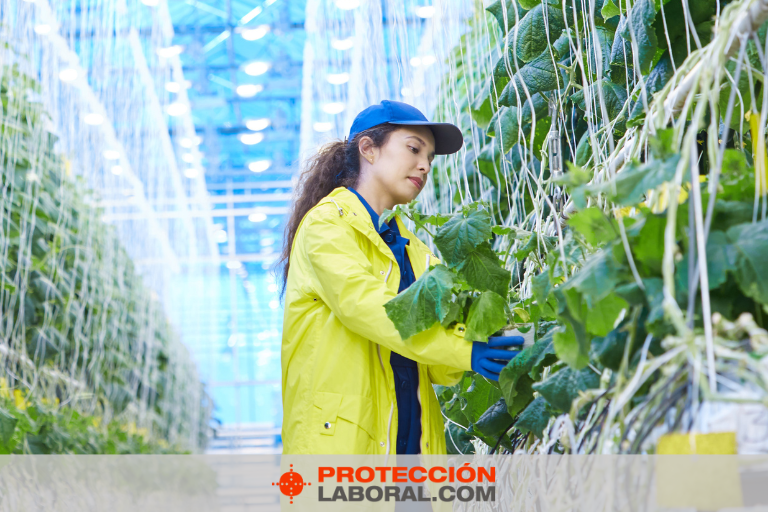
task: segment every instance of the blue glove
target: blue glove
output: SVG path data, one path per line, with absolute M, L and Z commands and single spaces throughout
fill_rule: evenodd
M 499 347 L 522 347 L 524 340 L 521 336 L 493 336 L 489 338 L 487 343 L 479 342 L 473 342 L 471 357 L 471 364 L 472 370 L 489 379 L 494 381 L 498 381 L 500 372 L 512 358 L 519 354 L 519 351 L 513 351 L 504 349 Z

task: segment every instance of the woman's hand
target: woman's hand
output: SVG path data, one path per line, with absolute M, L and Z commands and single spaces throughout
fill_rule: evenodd
M 523 337 L 519 336 L 493 336 L 489 338 L 487 343 L 479 342 L 473 342 L 471 357 L 471 364 L 472 370 L 493 381 L 498 381 L 500 372 L 512 358 L 519 354 L 519 350 L 511 350 L 503 348 L 505 347 L 517 347 L 521 348 L 524 343 Z

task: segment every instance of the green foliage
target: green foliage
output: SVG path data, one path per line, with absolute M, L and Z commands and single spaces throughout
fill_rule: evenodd
M 454 276 L 448 268 L 443 265 L 437 265 L 423 274 L 415 283 L 385 305 L 388 316 L 393 321 L 404 340 L 414 335 L 429 328 L 436 323 L 442 321 L 450 311 L 449 306 L 454 284 Z
M 515 28 L 515 36 L 517 57 L 524 62 L 530 62 L 540 55 L 558 36 L 565 27 L 562 10 L 546 3 L 540 3 L 528 11 Z
M 649 361 L 663 354 L 670 336 L 700 339 L 704 328 L 704 311 L 690 256 L 698 257 L 693 226 L 690 220 L 692 187 L 699 187 L 703 209 L 713 207 L 705 246 L 711 310 L 732 321 L 747 313 L 765 329 L 768 277 L 759 256 L 768 253 L 768 230 L 762 221 L 751 134 L 742 114 L 762 103 L 762 51 L 768 24 L 763 25 L 745 51 L 752 69 L 745 68 L 734 86 L 735 59 L 720 70 L 725 77 L 708 99 L 704 115 L 693 120 L 692 111 L 670 121 L 663 112 L 646 119 L 646 111 L 661 94 L 668 94 L 670 81 L 680 84 L 683 61 L 712 39 L 716 13 L 727 12 L 729 2 L 668 0 L 641 0 L 631 3 L 605 0 L 571 11 L 558 2 L 498 0 L 486 9 L 498 20 L 487 27 L 500 34 L 487 59 L 467 59 L 457 64 L 482 90 L 463 118 L 476 120 L 466 124 L 466 186 L 456 193 L 455 181 L 436 186 L 436 199 L 453 201 L 460 210 L 450 222 L 463 227 L 474 210 L 488 211 L 490 228 L 474 238 L 450 234 L 449 243 L 435 243 L 456 278 L 446 325 L 461 321 L 470 323 L 469 338 L 483 339 L 506 319 L 507 326 L 535 332 L 535 344 L 522 350 L 500 374 L 499 397 L 482 395 L 476 407 L 466 382 L 448 396 L 440 395 L 446 417 L 457 420 L 463 433 L 489 443 L 507 418 L 515 424 L 500 442 L 507 449 L 519 439 L 552 438 L 546 430 L 554 415 L 567 414 L 578 430 L 588 422 L 599 433 L 601 412 L 635 373 L 642 353 Z M 658 372 L 636 391 L 621 414 L 619 429 L 640 428 L 623 423 L 632 407 L 645 403 L 653 386 L 662 385 Z M 554 175 L 548 145 L 560 135 L 564 172 Z M 716 147 L 725 146 L 715 201 L 710 201 Z M 470 33 L 462 49 L 468 54 L 485 45 L 484 31 Z M 722 124 L 732 86 L 737 88 L 730 134 Z M 674 289 L 665 286 L 664 263 L 674 266 Z M 690 165 L 697 160 L 703 183 L 690 183 Z M 465 414 L 471 409 L 475 418 L 484 406 L 487 414 L 482 429 Z M 557 441 L 551 450 L 576 452 L 581 449 Z M 491 205 L 476 206 L 467 197 L 491 198 Z M 495 104 L 489 83 L 504 85 Z M 685 146 L 693 129 L 699 154 Z M 681 165 L 682 189 L 666 186 L 674 181 Z M 638 450 L 634 443 L 625 448 L 616 438 L 616 450 Z M 505 6 L 509 9 L 506 26 L 500 14 Z M 692 19 L 695 32 L 679 20 Z M 517 5 L 519 21 L 515 27 L 513 5 Z M 479 301 L 495 304 L 486 311 Z M 674 213 L 675 226 L 666 225 Z
M 80 179 L 71 178 L 71 162 L 54 150 L 57 138 L 51 131 L 43 103 L 35 98 L 41 89 L 36 79 L 15 65 L 4 65 L 0 73 L 0 96 L 3 108 L 0 114 L 0 180 L 2 228 L 0 236 L 4 250 L 0 259 L 0 300 L 5 324 L 2 356 L 5 373 L 0 397 L 0 440 L 6 453 L 146 453 L 164 451 L 157 448 L 163 439 L 183 440 L 188 448 L 199 449 L 205 442 L 209 410 L 192 360 L 173 332 L 158 300 L 147 289 L 112 227 L 101 221 L 102 212 L 92 205 L 96 199 Z M 120 426 L 135 425 L 138 420 L 143 410 L 144 440 L 118 432 Z M 104 418 L 105 427 L 94 430 L 86 425 L 96 417 Z M 60 399 L 67 406 L 51 405 Z
M 575 370 L 571 368 L 566 368 L 555 373 L 550 377 L 539 383 L 533 385 L 533 389 L 541 394 L 542 397 L 553 407 L 558 410 L 565 412 L 569 411 L 572 403 L 579 395 L 580 392 L 599 387 L 600 376 L 591 368 L 586 368 L 582 370 Z

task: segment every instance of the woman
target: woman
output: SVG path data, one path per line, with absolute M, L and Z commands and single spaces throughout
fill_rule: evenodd
M 473 369 L 495 380 L 504 365 L 516 353 L 494 348 L 522 344 L 522 338 L 500 339 L 492 343 L 475 343 L 464 338 L 464 325 L 446 329 L 439 324 L 404 341 L 382 307 L 438 260 L 425 244 L 413 235 L 397 216 L 379 227 L 379 217 L 385 209 L 411 202 L 424 187 L 435 155 L 456 153 L 463 143 L 461 132 L 455 125 L 429 122 L 420 111 L 404 103 L 384 101 L 361 112 L 354 121 L 347 141 L 331 142 L 319 151 L 303 174 L 288 224 L 282 257 L 285 306 L 282 347 L 283 447 L 285 454 L 434 454 L 445 453 L 444 421 L 432 384 L 455 385 L 466 370 Z

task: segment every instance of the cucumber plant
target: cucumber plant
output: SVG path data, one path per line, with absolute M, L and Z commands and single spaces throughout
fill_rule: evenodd
M 764 403 L 768 392 L 768 376 L 760 363 L 767 351 L 768 278 L 758 256 L 768 253 L 766 163 L 766 39 L 768 11 L 761 1 L 663 0 L 568 2 L 498 0 L 474 17 L 472 28 L 449 58 L 455 86 L 447 86 L 437 106 L 438 116 L 461 124 L 467 142 L 465 154 L 442 163 L 418 213 L 413 204 L 402 210 L 418 226 L 440 218 L 431 241 L 445 262 L 425 275 L 446 276 L 439 284 L 417 284 L 385 307 L 404 336 L 436 323 L 460 320 L 473 324 L 472 334 L 480 341 L 503 325 L 532 322 L 536 341 L 506 366 L 497 385 L 470 373 L 454 388 L 437 387 L 446 421 L 449 451 L 501 449 L 533 452 L 606 453 L 654 452 L 659 434 L 696 429 L 707 421 L 702 402 Z M 507 290 L 491 290 L 467 279 L 465 258 L 480 246 L 491 248 L 511 278 Z M 431 305 L 423 294 L 439 288 L 440 304 Z M 506 300 L 484 301 L 481 313 L 480 298 L 491 292 Z M 462 237 L 450 235 L 449 222 Z M 404 304 L 422 305 L 407 312 Z

